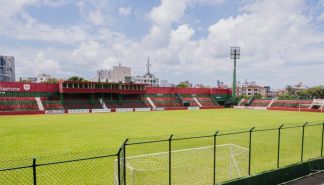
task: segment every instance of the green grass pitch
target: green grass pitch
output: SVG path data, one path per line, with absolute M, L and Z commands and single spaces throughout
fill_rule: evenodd
M 166 136 L 172 134 L 180 136 L 187 135 L 183 133 L 211 133 L 217 130 L 224 131 L 229 131 L 246 130 L 254 126 L 257 128 L 270 128 L 277 127 L 281 124 L 290 125 L 302 124 L 306 122 L 319 123 L 323 122 L 324 114 L 318 113 L 274 111 L 241 110 L 231 109 L 219 109 L 214 110 L 174 111 L 148 112 L 112 113 L 80 114 L 48 115 L 0 116 L 0 157 L 1 161 L 6 160 L 46 156 L 65 153 L 87 151 L 119 147 L 125 138 L 133 138 L 155 136 Z M 269 132 L 259 132 L 253 134 L 252 167 L 253 172 L 259 172 L 265 170 L 275 168 L 276 150 L 277 131 L 271 131 Z M 282 130 L 282 159 L 281 164 L 286 165 L 300 160 L 300 146 L 301 128 Z M 320 153 L 320 145 L 321 127 L 309 127 L 305 133 L 305 159 L 313 157 L 317 157 Z M 228 136 L 222 136 L 219 140 L 219 144 L 233 143 L 247 148 L 248 134 L 244 135 Z M 212 144 L 212 139 L 208 138 L 204 141 L 190 140 L 174 143 L 174 148 L 177 149 L 192 147 L 197 147 Z M 146 153 L 162 152 L 156 144 L 153 149 L 146 149 L 150 147 L 145 146 Z M 134 155 L 141 153 L 140 145 L 137 149 L 133 149 Z

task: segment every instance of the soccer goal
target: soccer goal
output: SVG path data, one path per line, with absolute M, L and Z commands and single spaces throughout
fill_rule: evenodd
M 209 185 L 213 183 L 214 173 L 214 146 L 203 146 L 205 147 L 189 148 L 190 149 L 175 150 L 171 152 L 171 178 L 172 184 L 183 185 L 191 184 L 192 185 Z M 136 156 L 131 156 L 126 158 L 126 175 L 127 185 L 163 185 L 168 184 L 169 178 L 169 152 L 162 152 L 160 153 L 154 153 Z M 248 159 L 248 149 L 234 144 L 216 145 L 216 182 L 221 182 L 247 175 Z M 115 185 L 118 185 L 118 178 L 117 176 L 118 164 L 116 160 L 115 167 Z M 122 161 L 120 165 L 123 165 Z

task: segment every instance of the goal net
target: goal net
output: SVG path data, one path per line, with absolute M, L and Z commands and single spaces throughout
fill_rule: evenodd
M 171 178 L 172 184 L 183 185 L 209 185 L 213 183 L 214 173 L 214 146 L 207 146 L 180 150 L 175 150 L 171 152 Z M 169 178 L 169 152 L 162 152 L 160 153 L 154 153 L 136 156 L 131 156 L 126 158 L 126 177 L 127 185 L 163 185 L 168 184 Z M 248 163 L 248 149 L 234 144 L 216 145 L 216 182 L 221 182 L 247 175 Z M 115 173 L 116 179 L 115 184 L 118 185 L 118 178 L 117 176 L 118 164 L 116 160 L 115 167 Z M 121 166 L 123 164 L 121 159 Z

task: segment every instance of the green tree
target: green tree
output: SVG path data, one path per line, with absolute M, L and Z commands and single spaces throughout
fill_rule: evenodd
M 25 83 L 31 83 L 33 81 L 25 79 L 21 79 L 20 82 Z
M 68 81 L 73 81 L 78 82 L 76 81 L 82 82 L 87 81 L 82 77 L 77 76 L 73 76 L 69 78 L 68 77 Z
M 262 99 L 262 95 L 258 93 L 257 92 L 254 96 L 255 99 Z
M 184 83 L 180 83 L 175 87 L 185 88 L 189 87 L 188 84 Z
M 294 96 L 296 92 L 296 91 L 292 86 L 288 85 L 286 87 L 287 92 L 289 95 L 293 95 Z
M 55 84 L 59 82 L 58 81 L 56 78 L 48 78 L 46 82 L 47 83 Z
M 314 98 L 323 99 L 324 97 L 324 86 L 317 86 L 310 88 L 304 91 L 307 91 L 305 92 L 309 97 Z
M 293 95 L 290 95 L 289 93 L 285 93 L 278 96 L 279 101 L 280 100 L 293 100 L 297 99 L 297 97 Z

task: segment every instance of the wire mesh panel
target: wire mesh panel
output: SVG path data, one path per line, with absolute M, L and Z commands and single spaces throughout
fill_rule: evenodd
M 111 153 L 111 151 L 105 151 L 107 152 L 102 152 L 86 153 L 76 154 L 57 156 L 53 156 L 44 158 L 40 158 L 38 161 L 39 163 L 37 167 L 37 180 L 38 184 L 47 185 L 47 184 L 54 185 L 64 185 L 62 184 L 70 185 L 95 184 L 99 185 L 103 184 L 108 185 L 114 185 L 114 164 L 117 157 L 115 153 Z M 82 157 L 78 156 L 81 155 Z
M 171 154 L 172 160 L 172 176 L 171 180 L 172 184 L 177 185 L 183 185 L 187 184 L 198 185 L 209 185 L 213 183 L 213 176 L 214 154 L 213 138 L 208 133 L 207 137 L 200 138 L 184 139 L 180 138 L 189 138 L 186 136 L 175 136 L 172 141 L 172 150 Z
M 220 136 L 217 136 L 217 145 L 222 146 L 228 146 L 221 149 L 216 148 L 216 182 L 219 183 L 233 179 L 246 176 L 248 175 L 249 153 L 249 133 L 245 133 L 235 134 L 224 133 L 224 136 L 221 132 Z
M 150 184 L 159 185 L 163 185 L 168 184 L 169 174 L 169 159 L 168 150 L 169 146 L 168 141 L 155 142 L 149 143 L 138 144 L 132 145 L 131 141 L 126 147 L 126 185 L 141 185 L 145 184 L 150 185 Z M 124 164 L 122 160 L 122 166 Z
M 268 170 L 274 169 L 277 167 L 278 143 L 278 130 L 268 130 L 264 131 L 256 131 L 252 133 L 252 161 L 251 166 L 252 172 L 253 174 Z
M 32 185 L 33 183 L 33 171 L 32 167 L 23 168 L 19 168 L 19 167 L 30 166 L 32 165 L 32 159 L 22 159 L 24 160 L 5 161 L 1 161 L 0 164 L 0 184 L 3 185 Z M 12 170 L 4 170 L 6 169 L 10 169 Z M 12 169 L 13 168 L 18 168 L 16 169 Z
M 300 162 L 301 160 L 301 150 L 302 134 L 302 130 L 301 126 L 296 128 L 284 128 L 281 130 L 280 159 L 280 166 L 284 166 Z
M 321 157 L 321 152 L 322 134 L 322 124 L 317 124 L 319 125 L 310 125 L 305 127 L 304 138 L 304 154 L 303 159 L 305 160 L 312 159 L 316 158 Z
M 177 150 L 173 150 L 171 153 L 172 159 L 171 174 L 172 172 L 171 184 L 184 185 L 190 184 L 195 185 L 205 185 L 213 183 L 213 160 L 214 146 L 204 146 L 206 147 L 201 147 Z M 147 185 L 164 185 L 169 183 L 169 152 L 161 152 L 159 153 L 154 153 L 136 156 L 127 157 L 127 184 L 136 185 L 144 184 Z M 248 154 L 248 150 L 239 146 L 231 144 L 225 144 L 216 146 L 218 152 L 217 155 L 218 166 L 221 173 L 227 176 L 239 177 L 244 170 L 244 169 L 239 165 L 246 162 Z
M 216 175 L 216 180 L 217 182 L 221 182 L 232 179 L 238 178 L 247 175 L 248 153 L 248 149 L 234 144 L 224 144 L 222 145 L 218 145 L 216 148 L 217 151 L 216 156 L 216 164 L 217 168 Z

